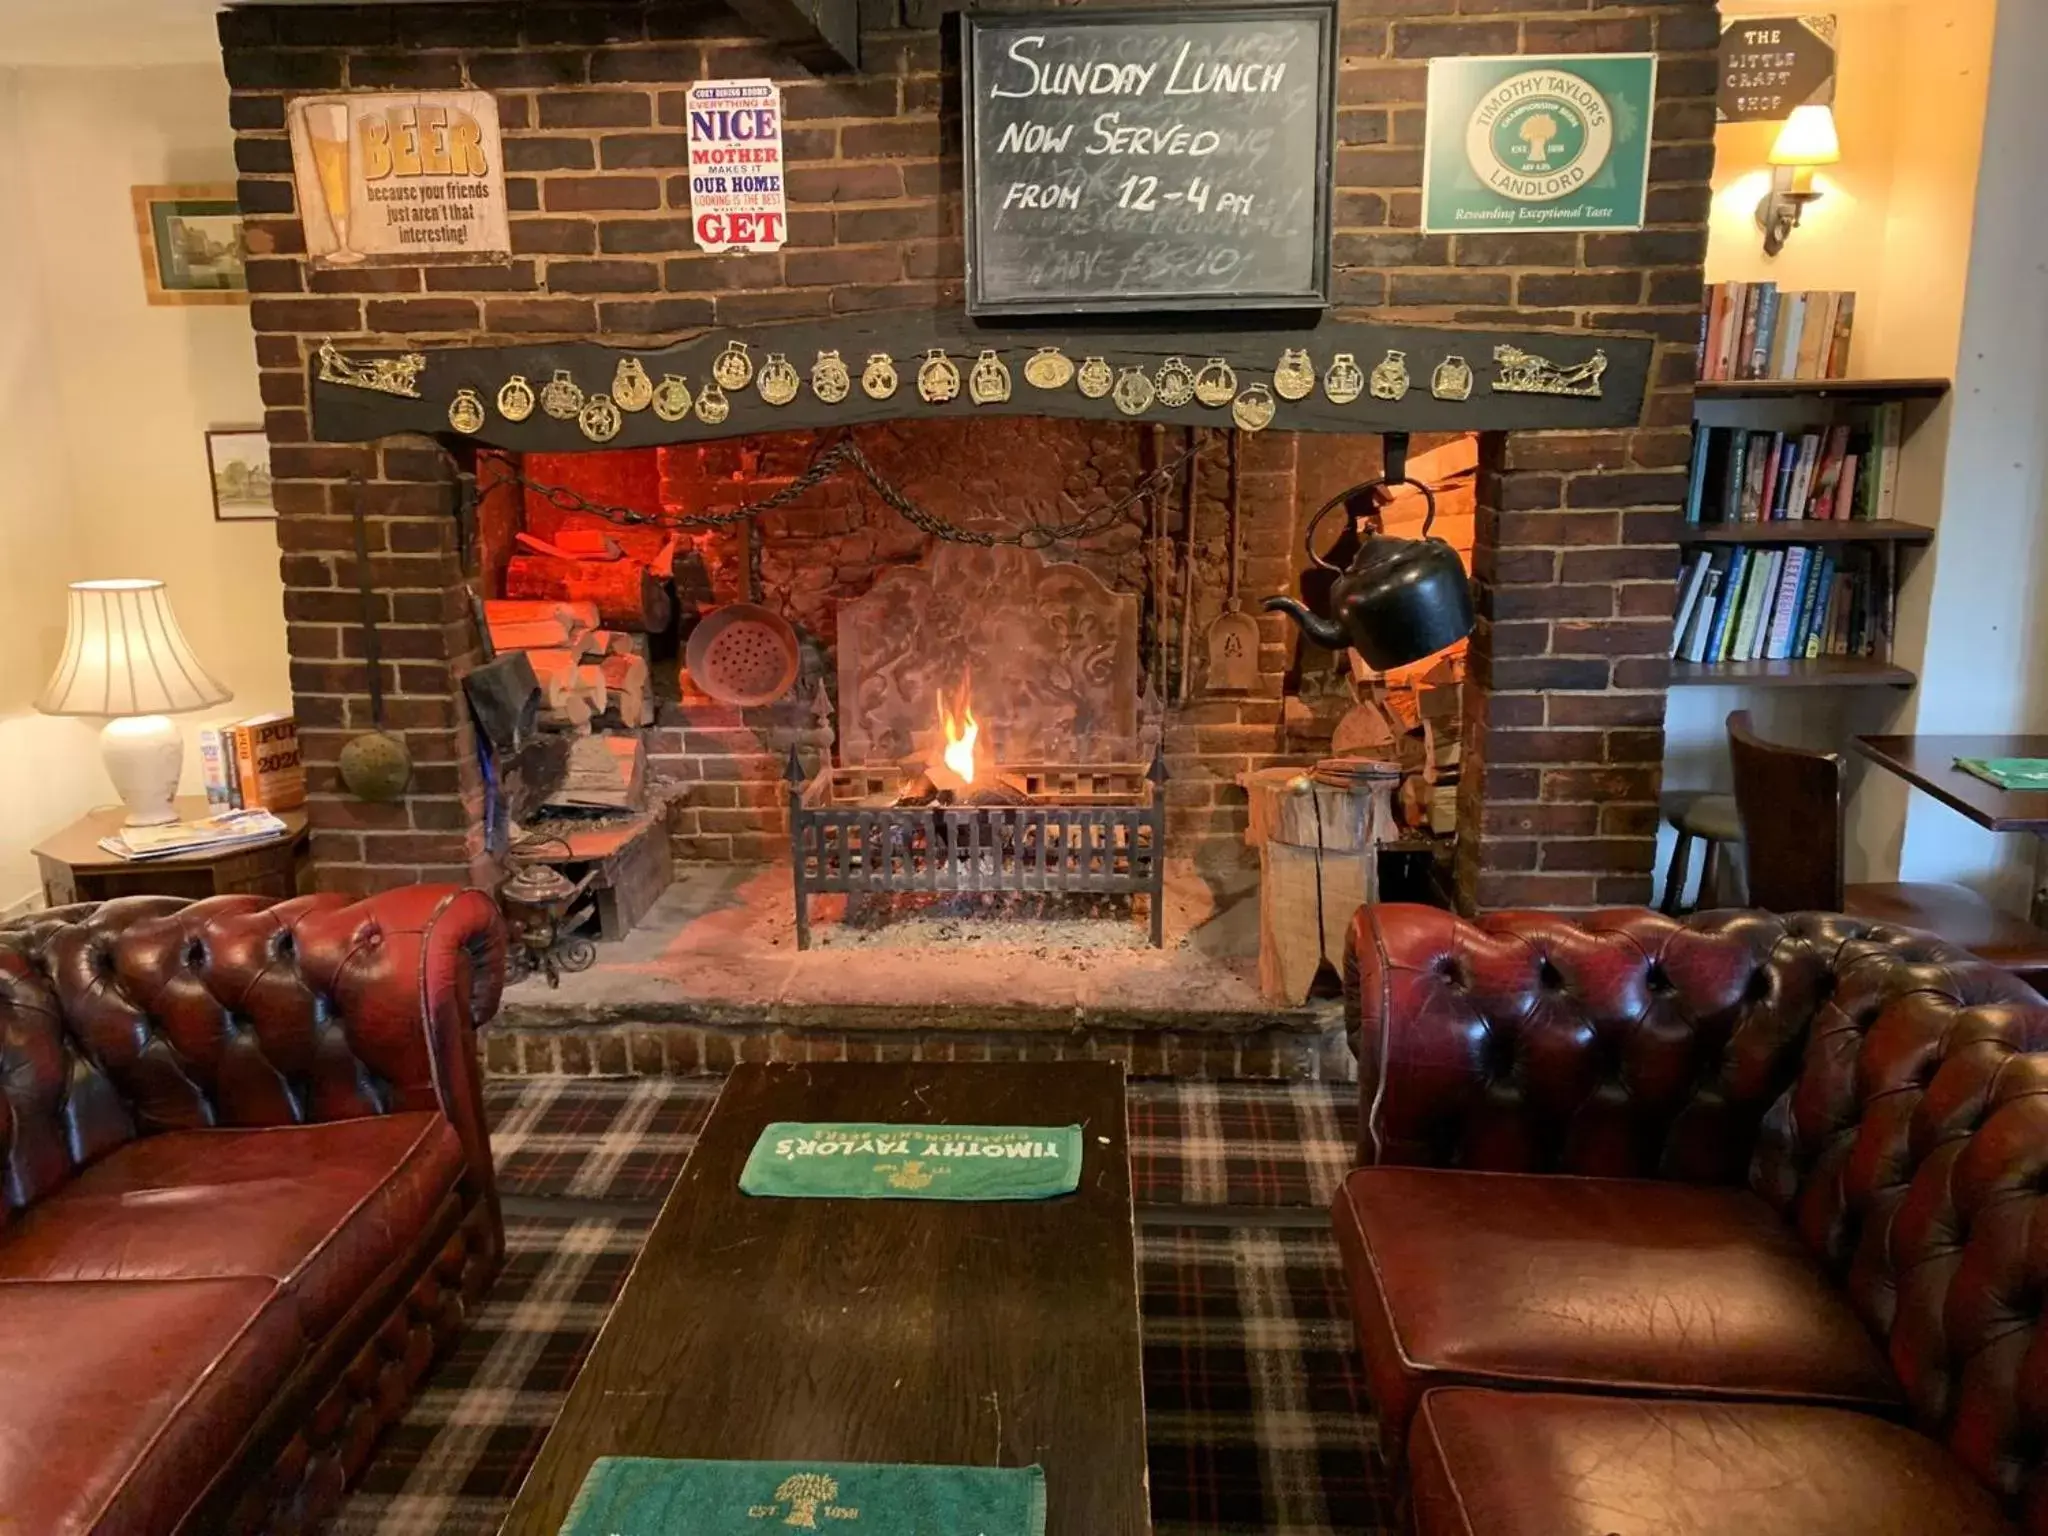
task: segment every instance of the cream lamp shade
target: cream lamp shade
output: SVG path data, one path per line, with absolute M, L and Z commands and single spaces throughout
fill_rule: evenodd
M 1840 145 L 1831 108 L 1825 105 L 1810 104 L 1796 107 L 1780 129 L 1768 157 L 1769 163 L 1775 166 L 1806 167 L 1837 163 L 1840 159 Z
M 157 824 L 177 820 L 172 804 L 182 768 L 182 741 L 167 715 L 206 708 L 228 701 L 233 695 L 204 669 L 180 630 L 161 580 L 121 579 L 70 583 L 67 635 L 63 655 L 35 707 L 53 715 L 111 717 L 101 734 L 103 761 L 129 810 L 129 825 Z

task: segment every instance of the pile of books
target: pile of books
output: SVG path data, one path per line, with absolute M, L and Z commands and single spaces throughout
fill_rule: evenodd
M 306 784 L 294 716 L 288 713 L 271 713 L 200 729 L 199 740 L 203 776 L 208 805 L 216 811 L 262 808 L 272 810 L 294 809 L 306 803 Z
M 1885 568 L 1867 546 L 1845 545 L 1837 548 L 1800 546 L 1773 548 L 1735 546 L 1695 550 L 1679 576 L 1679 604 L 1672 645 L 1673 658 L 1698 663 L 1878 656 L 1887 653 L 1891 619 L 1891 595 Z
M 287 832 L 286 823 L 265 809 L 232 811 L 193 821 L 182 821 L 153 826 L 124 826 L 119 833 L 99 840 L 100 848 L 123 859 L 139 861 L 204 851 L 211 852 L 229 847 L 265 841 Z
M 1841 424 L 1802 432 L 1766 431 L 1737 427 L 1696 427 L 1685 510 L 1688 523 L 1714 524 L 1812 519 L 1887 519 L 1895 516 L 1904 407 L 1889 401 L 1874 409 L 1867 429 Z
M 1775 282 L 1728 282 L 1708 285 L 1701 321 L 1697 377 L 1704 381 L 1828 379 L 1847 377 L 1856 296 L 1853 292 L 1815 290 L 1780 293 Z

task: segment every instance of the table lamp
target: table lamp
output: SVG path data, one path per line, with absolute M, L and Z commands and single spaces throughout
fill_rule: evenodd
M 125 825 L 162 825 L 179 819 L 173 804 L 184 764 L 181 733 L 167 716 L 226 703 L 233 695 L 203 668 L 180 630 L 162 581 L 140 579 L 76 581 L 69 586 L 68 630 L 63 655 L 35 707 L 52 715 L 110 717 L 101 734 L 102 761 L 128 811 Z

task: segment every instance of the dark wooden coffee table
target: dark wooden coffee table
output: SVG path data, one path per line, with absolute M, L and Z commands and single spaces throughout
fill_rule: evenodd
M 734 1070 L 502 1529 L 503 1536 L 555 1536 L 592 1463 L 599 1455 L 1044 1466 L 1048 1486 L 1048 1536 L 1144 1536 L 1149 1530 L 1138 1304 L 1123 1074 L 1113 1063 L 964 1065 L 743 1065 Z M 1084 1164 L 1077 1194 L 1044 1202 L 841 1201 L 749 1198 L 736 1187 L 745 1158 L 765 1124 L 786 1120 L 1083 1126 Z

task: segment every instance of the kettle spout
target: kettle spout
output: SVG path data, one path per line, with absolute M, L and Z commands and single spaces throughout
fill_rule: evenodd
M 1341 625 L 1314 613 L 1296 599 L 1284 596 L 1273 596 L 1265 599 L 1263 604 L 1264 610 L 1282 612 L 1290 616 L 1307 637 L 1322 647 L 1333 650 L 1341 650 L 1351 644 Z

